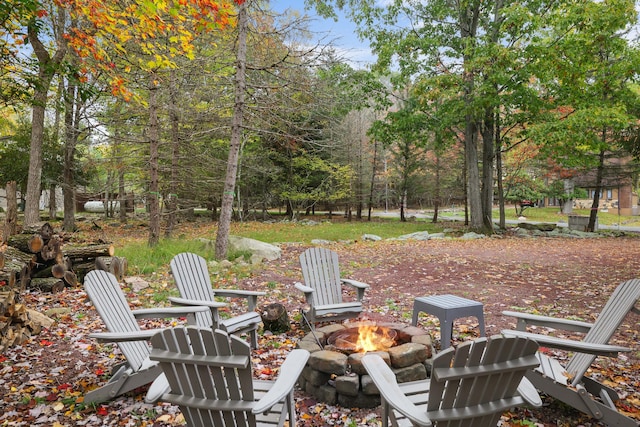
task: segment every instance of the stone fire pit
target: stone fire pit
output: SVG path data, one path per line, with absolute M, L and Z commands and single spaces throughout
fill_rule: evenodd
M 364 352 L 349 352 L 329 344 L 331 335 L 337 332 L 342 334 L 346 331 L 364 324 L 393 329 L 395 336 L 395 345 L 384 351 L 376 351 L 392 368 L 399 382 L 405 382 L 426 379 L 430 370 L 430 362 L 432 354 L 432 345 L 431 338 L 427 331 L 417 327 L 399 323 L 350 322 L 350 323 L 328 325 L 315 330 L 315 336 L 309 332 L 298 344 L 298 348 L 306 349 L 312 353 L 299 381 L 301 388 L 320 401 L 330 404 L 338 404 L 345 407 L 356 407 L 367 408 L 380 406 L 380 397 L 377 389 L 361 363 Z M 322 346 L 317 343 L 316 337 Z

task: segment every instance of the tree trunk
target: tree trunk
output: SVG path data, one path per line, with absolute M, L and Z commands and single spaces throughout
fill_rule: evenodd
M 436 147 L 435 154 L 435 183 L 434 206 L 434 213 L 432 219 L 432 223 L 437 223 L 438 219 L 440 202 L 441 196 L 441 160 L 441 156 L 440 149 Z M 442 141 L 437 141 L 436 144 L 440 145 Z
M 504 185 L 502 177 L 503 168 L 502 161 L 502 145 L 500 136 L 498 130 L 496 137 L 496 164 L 497 186 L 499 205 L 499 228 L 503 230 L 506 229 L 506 214 L 505 210 L 504 189 Z
M 5 223 L 3 235 L 3 243 L 6 243 L 9 237 L 13 235 L 17 232 L 17 188 L 16 181 L 9 181 L 6 185 L 6 192 L 7 210 L 5 218 Z
M 468 52 L 463 55 L 463 84 L 465 111 L 465 126 L 464 137 L 466 180 L 466 192 L 467 204 L 470 217 L 470 227 L 475 230 L 482 230 L 483 224 L 482 202 L 478 161 L 477 136 L 478 128 L 474 110 L 475 72 L 472 65 L 473 59 Z M 479 16 L 479 4 L 461 6 L 460 19 L 461 36 L 466 48 L 470 51 L 475 42 Z
M 467 117 L 467 123 L 465 129 L 465 144 L 466 176 L 466 186 L 467 200 L 470 218 L 470 227 L 477 231 L 483 229 L 482 207 L 480 187 L 480 182 L 478 162 L 477 140 L 476 125 L 470 117 Z
M 52 58 L 47 49 L 40 39 L 35 23 L 27 26 L 27 35 L 34 53 L 38 61 L 38 75 L 33 96 L 30 146 L 29 169 L 27 181 L 24 217 L 24 223 L 28 225 L 40 221 L 40 212 L 39 205 L 41 190 L 42 164 L 43 164 L 42 151 L 44 136 L 45 112 L 49 87 L 59 65 L 66 53 L 66 44 L 61 36 L 56 39 L 58 49 Z M 59 9 L 56 24 L 60 30 L 64 27 L 64 11 Z M 64 32 L 60 31 L 60 36 Z
M 499 136 L 499 107 L 493 106 L 487 106 L 485 110 L 483 134 L 483 177 L 482 181 L 483 223 L 486 230 L 493 231 L 494 227 L 492 217 L 494 198 L 494 163 L 498 146 Z M 494 12 L 493 25 L 489 33 L 491 43 L 496 44 L 500 43 L 500 23 L 504 20 L 501 16 L 501 10 L 503 7 L 503 0 L 496 0 L 494 3 Z M 489 85 L 492 89 L 492 96 L 498 97 L 500 90 L 496 83 L 489 84 L 487 75 L 485 77 L 485 85 Z M 500 198 L 501 206 L 503 206 L 503 200 Z
M 39 204 L 41 189 L 42 163 L 42 150 L 44 134 L 45 105 L 47 97 L 47 89 L 37 88 L 34 93 L 34 104 L 32 110 L 32 128 L 30 146 L 29 169 L 27 181 L 26 198 L 24 217 L 25 224 L 32 224 L 40 221 L 40 211 Z M 39 84 L 48 86 L 49 81 L 40 80 Z
M 493 187 L 494 161 L 495 128 L 494 111 L 492 107 L 485 110 L 485 117 L 482 135 L 483 143 L 482 160 L 482 214 L 483 224 L 486 230 L 493 230 L 492 213 L 494 197 L 493 193 L 494 189 Z
M 169 109 L 171 132 L 172 153 L 171 164 L 171 179 L 169 185 L 169 191 L 166 198 L 165 203 L 167 210 L 167 223 L 165 231 L 165 237 L 170 238 L 176 223 L 177 197 L 177 185 L 179 164 L 178 159 L 180 149 L 179 132 L 179 121 L 177 100 L 176 77 L 172 71 L 170 83 L 170 104 Z
M 151 73 L 150 77 L 149 94 L 149 132 L 150 154 L 149 166 L 150 168 L 150 179 L 148 196 L 149 220 L 149 234 L 148 245 L 153 248 L 159 243 L 160 229 L 160 223 L 158 183 L 159 178 L 158 175 L 159 165 L 158 160 L 159 156 L 158 152 L 159 148 L 159 134 L 158 109 L 156 75 L 155 73 Z
M 232 214 L 236 179 L 239 160 L 239 154 L 243 131 L 243 122 L 246 82 L 246 58 L 248 22 L 246 1 L 239 6 L 238 18 L 237 65 L 235 77 L 235 101 L 231 132 L 231 138 L 223 193 L 222 198 L 222 203 L 215 248 L 215 257 L 220 260 L 226 258 L 229 233 Z
M 57 219 L 57 213 L 56 190 L 56 183 L 51 183 L 49 189 L 49 220 L 53 220 Z
M 127 196 L 125 186 L 124 172 L 124 168 L 122 166 L 118 172 L 118 187 L 120 208 L 119 213 L 119 220 L 121 224 L 127 223 L 127 207 L 128 209 Z
M 372 171 L 371 176 L 369 196 L 368 207 L 368 214 L 367 218 L 370 222 L 372 218 L 373 201 L 374 197 L 375 185 L 376 170 L 377 162 L 378 148 L 378 144 L 376 140 L 374 140 L 372 166 Z
M 605 151 L 601 149 L 599 155 L 599 161 L 597 169 L 595 189 L 594 194 L 593 201 L 589 218 L 589 222 L 586 231 L 591 232 L 595 232 L 595 227 L 599 206 L 600 194 L 602 190 L 602 185 L 604 170 Z M 603 135 L 605 135 L 605 131 L 603 131 Z
M 107 169 L 105 186 L 104 187 L 104 196 L 103 200 L 104 212 L 104 218 L 106 221 L 110 217 L 111 203 L 110 204 L 111 196 L 111 189 L 112 177 L 113 171 L 112 173 L 112 168 Z
M 118 199 L 120 207 L 119 212 L 119 222 L 124 225 L 127 221 L 127 196 L 125 188 L 125 152 L 122 135 L 122 131 L 119 126 L 114 129 L 113 142 L 113 149 L 114 153 L 120 160 L 117 161 Z M 115 106 L 115 113 L 119 116 L 122 114 L 122 102 L 118 101 Z
M 75 152 L 79 133 L 80 101 L 77 85 L 71 80 L 69 80 L 66 92 L 65 103 L 65 128 L 63 182 L 62 190 L 63 192 L 63 227 L 64 231 L 71 232 L 75 231 L 75 174 L 74 170 L 75 156 Z

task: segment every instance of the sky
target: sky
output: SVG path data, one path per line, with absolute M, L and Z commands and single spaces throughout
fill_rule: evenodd
M 303 0 L 270 0 L 270 5 L 273 11 L 281 12 L 287 9 L 298 10 L 301 15 L 308 15 L 311 19 L 310 31 L 318 33 L 318 39 L 322 38 L 325 43 L 329 41 L 344 58 L 351 62 L 353 67 L 362 68 L 371 63 L 374 62 L 375 58 L 370 49 L 367 41 L 360 41 L 355 31 L 356 26 L 340 11 L 337 12 L 339 16 L 338 21 L 323 18 L 317 15 L 313 9 L 305 10 Z

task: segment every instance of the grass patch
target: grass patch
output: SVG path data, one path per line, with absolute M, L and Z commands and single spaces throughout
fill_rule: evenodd
M 312 218 L 314 221 L 313 225 L 303 222 L 280 222 L 272 223 L 246 222 L 233 224 L 231 234 L 247 237 L 270 243 L 281 242 L 298 242 L 309 243 L 314 239 L 321 239 L 333 241 L 350 240 L 360 240 L 364 234 L 374 234 L 386 239 L 420 231 L 437 232 L 442 230 L 444 224 L 435 224 L 422 220 L 407 222 L 392 219 L 365 221 L 324 221 L 320 218 Z
M 156 247 L 150 249 L 146 240 L 139 240 L 126 243 L 118 247 L 117 254 L 127 259 L 130 274 L 150 274 L 168 266 L 172 258 L 179 253 L 184 252 L 191 252 L 196 253 L 208 259 L 213 259 L 215 252 L 213 246 L 204 243 L 196 240 L 182 239 L 162 239 Z
M 185 252 L 191 252 L 199 255 L 208 260 L 215 260 L 215 253 L 214 240 L 208 242 L 195 239 L 180 238 L 180 239 L 162 239 L 157 246 L 149 249 L 147 241 L 142 239 L 133 241 L 129 241 L 118 247 L 117 254 L 127 259 L 129 268 L 131 274 L 139 274 L 144 275 L 153 273 L 168 267 L 171 260 L 175 255 Z M 247 261 L 251 258 L 251 251 L 228 251 L 227 259 L 231 261 L 241 258 Z M 215 235 L 211 238 L 215 240 Z
M 285 221 L 271 222 L 252 221 L 231 223 L 230 234 L 246 237 L 273 244 L 291 242 L 299 242 L 307 245 L 314 239 L 322 239 L 332 241 L 360 241 L 364 234 L 373 234 L 385 239 L 421 231 L 432 233 L 440 232 L 445 228 L 452 228 L 463 232 L 463 221 L 450 221 L 442 220 L 435 224 L 429 219 L 422 218 L 402 223 L 398 218 L 375 218 L 371 221 L 347 221 L 340 216 L 334 216 L 330 222 L 322 215 L 316 215 L 309 221 L 289 222 Z M 131 274 L 150 274 L 167 268 L 172 258 L 177 254 L 183 252 L 193 252 L 209 260 L 215 260 L 215 250 L 214 245 L 217 229 L 214 222 L 203 226 L 183 230 L 184 234 L 174 239 L 162 239 L 158 245 L 152 249 L 148 247 L 145 233 L 140 233 L 140 238 L 125 238 L 118 244 L 117 255 L 127 258 Z M 562 214 L 558 208 L 533 208 L 526 209 L 525 215 L 529 221 L 555 223 L 567 220 L 567 215 Z M 640 217 L 621 217 L 612 213 L 598 212 L 599 223 L 605 225 L 619 224 L 640 226 Z M 242 256 L 246 261 L 251 254 L 243 251 L 237 252 L 229 251 L 227 259 L 234 260 Z M 507 219 L 518 220 L 512 207 L 506 209 Z M 463 212 L 449 212 L 442 212 L 441 217 L 462 216 Z M 575 210 L 574 215 L 587 215 L 589 211 Z M 499 217 L 498 211 L 494 211 L 494 221 Z M 248 272 L 238 272 L 244 276 Z M 203 237 L 204 241 L 196 238 Z
M 561 213 L 557 207 L 538 208 L 534 207 L 525 209 L 524 216 L 530 221 L 547 222 L 551 222 L 555 223 L 561 221 L 568 222 L 568 215 Z M 623 217 L 611 212 L 598 212 L 598 223 L 604 225 L 610 225 L 621 224 L 625 221 L 634 221 L 638 224 L 640 224 L 640 218 L 636 217 Z M 591 211 L 587 210 L 574 209 L 571 215 L 589 216 Z M 508 209 L 506 213 L 507 219 L 518 219 L 513 209 Z M 494 213 L 496 219 L 499 218 L 499 212 Z
M 524 210 L 524 216 L 529 221 L 552 223 L 557 223 L 561 221 L 568 222 L 568 215 L 562 213 L 558 207 L 546 207 L 542 208 L 536 207 L 531 207 Z M 598 223 L 602 225 L 613 225 L 640 226 L 640 216 L 621 216 L 614 212 L 610 211 L 608 212 L 598 212 Z M 518 220 L 519 217 L 515 214 L 515 209 L 512 207 L 505 207 L 505 216 L 507 220 Z M 446 217 L 464 218 L 464 211 L 457 211 L 453 213 L 449 212 L 443 212 L 442 215 Z M 591 210 L 579 209 L 574 209 L 571 215 L 589 216 Z M 499 209 L 493 209 L 493 219 L 496 223 L 499 219 Z

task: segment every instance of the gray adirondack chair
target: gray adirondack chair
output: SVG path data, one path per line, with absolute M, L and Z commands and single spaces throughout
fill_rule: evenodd
M 635 305 L 640 298 L 640 279 L 632 279 L 622 283 L 616 288 L 594 323 L 576 321 L 509 311 L 502 313 L 517 318 L 517 330 L 504 330 L 503 334 L 535 339 L 541 346 L 569 351 L 574 353 L 564 367 L 559 361 L 547 355 L 539 353 L 540 367 L 536 370 L 528 373 L 527 377 L 537 389 L 579 410 L 608 425 L 630 427 L 640 425 L 639 421 L 628 417 L 618 411 L 614 402 L 620 399 L 615 390 L 587 376 L 588 369 L 598 356 L 616 357 L 619 352 L 629 351 L 632 349 L 607 344 L 630 311 L 640 315 L 640 311 Z M 586 333 L 581 341 L 571 340 L 546 335 L 524 332 L 528 325 L 536 325 L 556 329 Z
M 304 251 L 299 257 L 304 280 L 304 284 L 295 282 L 295 287 L 304 293 L 309 308 L 304 310 L 303 313 L 311 324 L 323 321 L 334 321 L 357 317 L 363 310 L 362 301 L 365 291 L 370 285 L 359 281 L 340 277 L 339 263 L 337 253 L 325 248 L 311 248 Z M 342 283 L 351 286 L 357 290 L 356 301 L 343 301 L 342 290 Z
M 535 354 L 539 346 L 532 340 L 514 337 L 495 336 L 488 338 L 484 337 L 463 343 L 456 349 L 451 347 L 434 356 L 431 379 L 398 384 L 394 373 L 379 355 L 370 352 L 361 359 L 363 365 L 381 394 L 383 426 L 435 426 L 495 427 L 504 411 L 512 407 L 527 404 L 541 405 L 541 400 L 535 389 L 521 385 L 525 373 L 539 364 Z
M 150 350 L 149 339 L 161 329 L 142 330 L 137 319 L 152 318 L 190 317 L 191 322 L 195 322 L 195 314 L 199 312 L 209 316 L 209 310 L 205 307 L 174 307 L 131 310 L 123 292 L 115 276 L 105 271 L 95 270 L 88 273 L 84 280 L 84 288 L 109 332 L 93 333 L 89 336 L 103 342 L 116 342 L 125 358 L 125 362 L 116 366 L 113 371 L 108 383 L 87 393 L 84 398 L 84 403 L 97 403 L 110 400 L 120 395 L 152 382 L 147 395 L 148 402 L 156 401 L 169 387 L 157 363 L 149 359 Z
M 252 348 L 257 348 L 258 339 L 257 331 L 262 320 L 259 314 L 255 311 L 258 297 L 266 295 L 265 292 L 229 289 L 213 289 L 206 261 L 203 257 L 196 254 L 184 252 L 177 255 L 170 261 L 170 267 L 181 296 L 180 298 L 170 297 L 170 301 L 177 305 L 185 305 L 189 306 L 200 305 L 210 307 L 211 315 L 197 314 L 197 325 L 203 327 L 220 328 L 232 334 L 239 334 L 246 333 L 250 334 Z M 226 319 L 220 319 L 218 309 L 226 306 L 226 304 L 215 300 L 215 296 L 229 298 L 244 298 L 248 301 L 248 312 Z
M 309 352 L 301 349 L 292 350 L 280 367 L 278 378 L 274 381 L 255 380 L 252 373 L 251 350 L 247 342 L 223 331 L 196 327 L 177 327 L 160 332 L 153 337 L 151 359 L 159 362 L 170 384 L 170 392 L 163 395 L 162 400 L 179 406 L 189 426 L 206 427 L 245 426 L 249 427 L 277 425 L 282 427 L 287 420 L 289 426 L 295 426 L 295 403 L 293 399 L 293 388 L 309 357 Z

